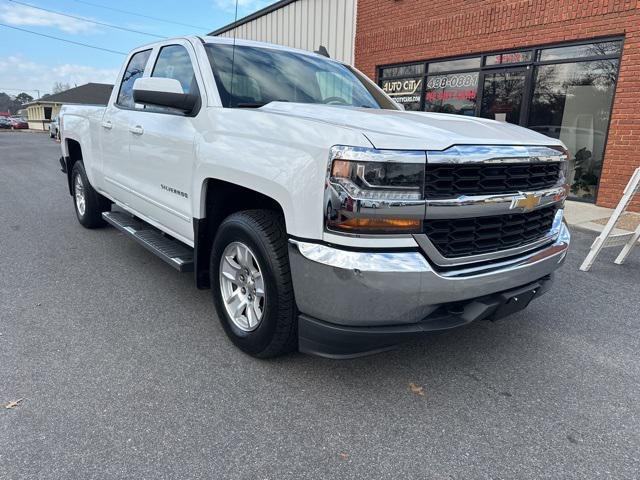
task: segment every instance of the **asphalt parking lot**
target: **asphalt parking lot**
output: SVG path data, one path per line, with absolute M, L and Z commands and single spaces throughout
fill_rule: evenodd
M 638 478 L 640 468 L 640 251 L 636 251 L 624 266 L 612 265 L 617 250 L 605 251 L 589 274 L 577 271 L 593 237 L 575 231 L 570 256 L 557 278 L 555 289 L 522 313 L 496 323 L 482 322 L 440 335 L 421 338 L 393 352 L 349 361 L 334 361 L 297 354 L 272 361 L 258 361 L 243 354 L 227 340 L 213 310 L 209 292 L 195 289 L 191 274 L 179 274 L 112 228 L 90 231 L 79 226 L 58 164 L 59 145 L 44 134 L 0 131 L 0 405 L 22 398 L 16 408 L 0 408 L 0 479 L 221 478 L 265 479 L 534 478 Z M 414 382 L 423 396 L 408 389 Z

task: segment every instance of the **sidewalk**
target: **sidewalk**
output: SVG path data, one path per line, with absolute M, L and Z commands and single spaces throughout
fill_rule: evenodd
M 597 206 L 593 204 L 573 201 L 566 201 L 564 215 L 567 222 L 571 227 L 579 230 L 595 233 L 601 233 L 614 210 L 612 209 Z M 614 229 L 613 235 L 627 233 L 634 230 L 640 222 L 640 214 L 628 212 L 619 220 L 617 228 Z

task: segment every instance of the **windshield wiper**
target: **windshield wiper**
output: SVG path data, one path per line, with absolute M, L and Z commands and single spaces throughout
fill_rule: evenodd
M 238 103 L 235 108 L 259 108 L 269 104 L 269 103 L 276 102 L 290 102 L 287 100 L 283 99 L 280 99 L 276 100 L 271 100 L 267 102 L 248 102 Z
M 262 107 L 266 105 L 271 102 L 257 102 L 253 103 L 238 103 L 235 108 L 258 108 Z

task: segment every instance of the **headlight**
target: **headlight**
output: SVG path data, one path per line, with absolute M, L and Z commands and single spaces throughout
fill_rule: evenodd
M 354 198 L 378 199 L 387 200 L 422 200 L 425 165 L 387 162 L 359 162 L 336 159 L 333 163 L 330 179 L 331 182 L 341 186 Z
M 424 191 L 426 156 L 424 152 L 386 151 L 352 147 L 332 147 L 325 198 L 326 202 L 326 214 L 325 219 L 327 229 L 347 233 L 376 234 L 399 233 L 420 233 L 425 212 Z

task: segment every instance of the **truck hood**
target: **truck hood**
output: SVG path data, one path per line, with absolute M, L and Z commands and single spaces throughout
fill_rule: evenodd
M 525 128 L 503 122 L 459 115 L 422 112 L 414 112 L 308 104 L 281 102 L 272 102 L 260 108 L 262 111 L 326 123 L 359 131 L 378 149 L 435 150 L 443 150 L 453 145 L 469 144 L 486 145 L 563 145 L 560 141 Z

